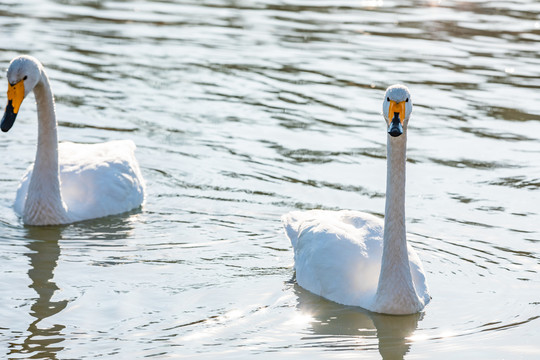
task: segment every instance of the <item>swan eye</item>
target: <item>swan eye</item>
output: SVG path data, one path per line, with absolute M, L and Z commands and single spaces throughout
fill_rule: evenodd
M 407 98 L 406 101 L 407 103 L 409 100 L 409 98 Z
M 390 98 L 388 97 L 387 96 L 387 101 L 390 102 Z
M 27 80 L 27 76 L 24 76 L 23 81 L 26 80 Z

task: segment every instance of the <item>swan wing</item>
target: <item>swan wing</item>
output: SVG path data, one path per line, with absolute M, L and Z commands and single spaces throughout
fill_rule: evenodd
M 284 228 L 294 248 L 295 266 L 297 283 L 304 288 L 316 294 L 341 304 L 368 307 L 376 291 L 380 272 L 382 252 L 382 235 L 383 225 L 381 220 L 369 214 L 353 211 L 333 211 L 313 210 L 304 212 L 291 212 L 282 217 Z
M 144 200 L 145 185 L 134 153 L 135 145 L 131 140 L 123 140 L 96 144 L 80 144 L 65 142 L 59 144 L 61 189 L 63 199 L 70 215 L 75 221 L 101 217 L 125 212 L 140 206 Z
M 144 200 L 145 184 L 141 174 L 139 166 L 134 154 L 135 144 L 130 140 L 121 140 L 95 144 L 82 144 L 67 142 L 59 143 L 59 159 L 61 190 L 63 200 L 67 207 L 69 216 L 72 221 L 77 221 L 117 214 L 131 210 L 140 206 Z M 18 187 L 14 207 L 16 213 L 22 217 L 29 184 L 33 170 L 33 163 L 27 170 Z

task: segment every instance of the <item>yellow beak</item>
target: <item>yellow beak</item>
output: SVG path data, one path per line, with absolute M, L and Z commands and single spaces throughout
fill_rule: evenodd
M 0 122 L 0 130 L 7 133 L 13 125 L 18 113 L 21 104 L 24 98 L 25 92 L 24 85 L 24 81 L 21 81 L 14 85 L 9 84 L 7 94 L 8 99 L 8 103 L 5 109 L 5 113 Z
M 11 101 L 11 104 L 13 108 L 13 113 L 17 114 L 24 98 L 25 91 L 24 86 L 24 81 L 20 81 L 14 85 L 8 84 L 7 98 L 8 96 L 8 102 Z
M 403 125 L 404 120 L 405 116 L 405 101 L 404 101 L 397 103 L 394 100 L 390 101 L 389 110 L 389 116 L 388 114 L 389 120 L 389 124 L 390 124 L 395 116 L 396 112 L 398 114 L 400 123 Z

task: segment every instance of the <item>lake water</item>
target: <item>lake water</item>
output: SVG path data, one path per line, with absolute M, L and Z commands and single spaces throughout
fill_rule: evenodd
M 125 138 L 134 139 L 148 192 L 145 207 L 132 213 L 61 227 L 26 227 L 11 209 L 19 179 L 34 157 L 37 132 L 34 98 L 26 99 L 12 131 L 0 135 L 0 304 L 0 358 L 92 359 L 187 358 L 222 359 L 257 358 L 452 359 L 540 359 L 540 2 L 531 1 L 461 1 L 235 0 L 137 1 L 7 0 L 0 3 L 0 65 L 3 74 L 13 56 L 26 52 L 40 59 L 47 69 L 55 95 L 61 141 L 96 142 Z M 310 294 L 295 284 L 292 249 L 281 228 L 280 215 L 294 209 L 356 209 L 384 216 L 386 130 L 380 113 L 384 89 L 395 82 L 409 85 L 415 106 L 408 137 L 407 222 L 409 239 L 423 261 L 433 299 L 421 314 L 400 317 L 371 314 L 358 308 L 342 306 Z M 2 74 L 0 93 L 4 103 L 7 82 Z

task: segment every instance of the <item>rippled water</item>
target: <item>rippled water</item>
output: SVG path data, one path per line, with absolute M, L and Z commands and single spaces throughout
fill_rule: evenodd
M 37 128 L 34 101 L 26 99 L 13 130 L 0 136 L 0 238 L 0 350 L 5 358 L 89 359 L 94 358 L 249 358 L 311 358 L 457 359 L 536 359 L 540 357 L 540 57 L 540 3 L 533 1 L 258 1 L 123 1 L 19 0 L 0 3 L 0 65 L 4 70 L 13 56 L 24 52 L 38 57 L 46 66 L 56 98 L 60 140 L 95 142 L 131 137 L 138 145 L 137 155 L 148 184 L 147 205 L 133 213 L 61 227 L 24 227 L 11 208 L 20 176 L 34 158 Z M 328 302 L 299 288 L 294 281 L 292 250 L 280 227 L 280 215 L 293 209 L 358 209 L 383 216 L 385 183 L 385 133 L 380 111 L 384 88 L 399 81 L 409 85 L 416 105 L 409 129 L 407 218 L 410 240 L 425 265 L 433 299 L 422 314 L 402 317 L 383 316 Z

